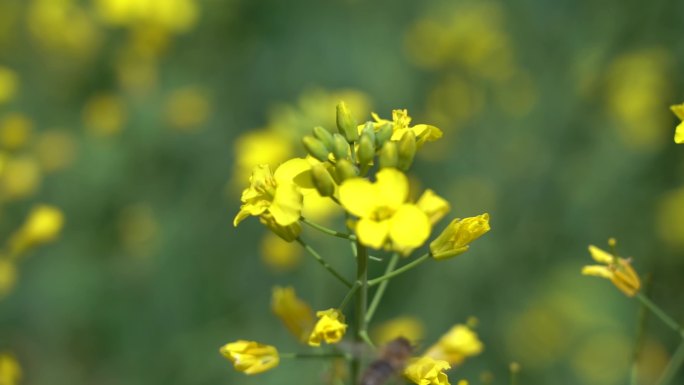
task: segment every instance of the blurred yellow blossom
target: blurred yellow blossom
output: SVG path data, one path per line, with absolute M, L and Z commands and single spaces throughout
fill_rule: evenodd
M 0 200 L 13 200 L 23 198 L 32 195 L 39 187 L 41 180 L 41 173 L 37 162 L 34 158 L 27 156 L 22 156 L 18 157 L 10 157 L 5 159 L 0 176 Z
M 76 157 L 77 146 L 74 136 L 67 131 L 59 129 L 52 129 L 41 132 L 38 136 L 35 146 L 35 152 L 41 168 L 46 172 L 51 172 L 60 171 L 70 166 L 74 161 Z
M 316 315 L 319 318 L 315 325 L 313 330 L 309 336 L 308 343 L 311 346 L 320 346 L 322 340 L 329 344 L 334 344 L 340 341 L 346 332 L 347 324 L 344 323 L 345 319 L 344 315 L 337 309 L 332 308 L 327 310 L 317 312 Z
M 684 250 L 684 187 L 679 187 L 665 193 L 658 201 L 655 214 L 656 216 L 656 229 L 658 237 L 668 245 L 679 250 Z
M 279 357 L 277 349 L 273 346 L 267 345 L 252 341 L 239 340 L 234 342 L 226 344 L 220 348 L 220 353 L 233 363 L 235 369 L 248 375 L 261 373 L 274 368 L 279 364 Z
M 125 47 L 117 56 L 114 63 L 118 84 L 122 89 L 131 94 L 138 97 L 146 96 L 157 86 L 158 80 L 158 59 L 155 57 L 150 57 L 149 53 L 141 52 L 130 47 Z
M 631 361 L 631 352 L 633 348 L 632 338 L 615 331 L 605 331 L 590 336 L 579 342 L 577 348 L 569 362 L 581 383 L 600 385 L 615 385 L 624 383 L 625 373 L 629 372 Z
M 199 87 L 190 86 L 174 90 L 168 97 L 166 104 L 166 116 L 171 127 L 181 131 L 191 131 L 200 129 L 210 116 L 211 110 L 211 104 L 207 95 L 207 91 Z
M 247 132 L 242 135 L 235 141 L 234 148 L 236 159 L 234 173 L 234 180 L 240 183 L 245 179 L 249 177 L 254 167 L 259 164 L 274 165 L 280 164 L 289 158 L 294 151 L 294 145 L 288 140 L 283 140 L 282 135 L 270 130 L 253 130 Z
M 416 384 L 421 385 L 450 385 L 448 378 L 445 372 L 446 370 L 450 369 L 450 366 L 446 361 L 436 360 L 430 357 L 426 357 L 424 356 L 411 361 L 404 370 L 404 376 Z
M 260 245 L 260 249 L 262 261 L 272 270 L 279 272 L 290 271 L 298 266 L 302 258 L 301 250 L 299 246 L 290 242 L 286 242 L 280 237 L 270 232 L 263 235 Z
M 108 136 L 116 134 L 120 132 L 127 119 L 126 108 L 123 102 L 117 95 L 109 93 L 101 93 L 90 98 L 86 103 L 83 110 L 83 121 L 88 131 L 98 136 Z
M 684 143 L 684 103 L 676 105 L 672 105 L 671 108 L 672 111 L 681 121 L 676 128 L 674 139 L 675 143 L 682 144 Z
M 233 222 L 235 227 L 248 216 L 259 216 L 268 212 L 277 225 L 284 226 L 291 225 L 298 221 L 301 215 L 302 203 L 303 198 L 298 186 L 294 182 L 295 177 L 309 168 L 307 161 L 298 157 L 288 161 L 279 166 L 273 174 L 268 165 L 256 166 L 250 179 L 250 186 L 243 191 L 241 199 L 243 203 Z
M 128 27 L 140 24 L 150 24 L 162 26 L 171 31 L 176 32 L 185 32 L 189 30 L 196 24 L 199 14 L 199 9 L 196 0 L 97 0 L 95 3 L 100 16 L 105 23 L 115 26 L 124 26 Z
M 294 288 L 290 287 L 279 287 L 277 286 L 273 288 L 271 303 L 271 308 L 274 314 L 279 317 L 285 326 L 300 342 L 305 343 L 308 341 L 314 326 L 314 315 L 310 306 L 305 302 L 296 296 Z
M 416 206 L 424 212 L 428 217 L 431 225 L 435 225 L 439 221 L 450 211 L 450 205 L 446 200 L 439 196 L 431 189 L 426 189 L 416 202 Z
M 632 297 L 640 290 L 640 280 L 638 275 L 631 265 L 631 260 L 620 258 L 591 244 L 588 249 L 593 259 L 603 265 L 594 265 L 584 266 L 582 270 L 583 275 L 597 276 L 608 279 L 621 291 L 628 296 Z
M 0 121 L 0 146 L 4 149 L 10 151 L 16 150 L 25 146 L 30 139 L 33 127 L 32 121 L 24 115 L 19 113 L 12 113 L 3 117 Z
M 12 256 L 18 256 L 30 248 L 54 241 L 58 236 L 62 229 L 64 222 L 64 216 L 61 210 L 56 207 L 49 205 L 41 204 L 33 207 L 24 223 L 11 237 L 9 241 L 11 253 Z
M 19 87 L 19 78 L 15 71 L 7 67 L 0 66 L 0 104 L 2 104 L 12 100 L 18 91 Z
M 416 317 L 410 316 L 401 316 L 384 322 L 375 327 L 372 334 L 377 344 L 383 345 L 399 337 L 403 337 L 415 344 L 423 338 L 424 332 L 424 326 L 422 321 Z
M 17 278 L 18 273 L 14 262 L 6 257 L 0 256 L 0 299 L 4 298 L 13 288 L 16 284 Z M 0 370 L 0 379 L 2 378 L 2 370 Z M 4 383 L 0 381 L 0 385 Z
M 430 234 L 431 228 L 429 216 L 415 205 L 407 202 L 409 187 L 408 180 L 402 172 L 391 168 L 384 168 L 377 173 L 375 184 L 364 178 L 354 178 L 346 180 L 340 187 L 339 191 L 340 201 L 346 210 L 359 218 L 354 227 L 361 243 L 374 248 L 386 247 L 398 251 L 421 246 Z
M 450 258 L 462 254 L 470 248 L 469 244 L 490 230 L 489 219 L 489 214 L 486 213 L 481 215 L 462 219 L 458 218 L 453 220 L 443 232 L 434 240 L 430 244 L 430 250 L 433 257 L 438 260 Z
M 453 365 L 458 365 L 463 362 L 466 358 L 478 355 L 483 351 L 483 345 L 476 333 L 472 329 L 465 325 L 461 324 L 457 324 L 451 328 L 448 332 L 441 337 L 438 342 L 428 349 L 424 355 L 439 360 L 443 360 Z
M 0 353 L 0 385 L 19 385 L 20 381 L 22 377 L 22 371 L 20 366 L 18 362 L 14 356 L 8 353 Z

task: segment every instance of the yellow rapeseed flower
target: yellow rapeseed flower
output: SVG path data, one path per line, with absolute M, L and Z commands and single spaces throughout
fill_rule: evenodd
M 457 365 L 463 362 L 466 358 L 480 354 L 483 349 L 483 345 L 474 331 L 467 326 L 462 324 L 457 324 L 451 328 L 448 332 L 441 337 L 438 342 L 428 349 L 424 355 L 439 360 L 443 360 L 453 365 Z
M 307 342 L 312 330 L 314 326 L 314 316 L 311 307 L 305 302 L 296 296 L 294 288 L 290 287 L 279 287 L 277 286 L 273 288 L 271 306 L 271 308 L 274 314 L 279 317 L 285 326 L 296 338 L 302 342 Z
M 212 107 L 206 90 L 200 87 L 194 86 L 188 86 L 174 91 L 169 95 L 166 104 L 166 117 L 171 127 L 180 131 L 194 131 L 200 129 L 206 122 L 210 116 Z
M 582 270 L 583 275 L 597 276 L 608 279 L 621 291 L 629 297 L 636 295 L 640 288 L 640 280 L 638 275 L 633 268 L 629 259 L 620 258 L 593 245 L 589 245 L 589 251 L 593 259 L 603 265 L 592 265 L 584 266 Z
M 373 340 L 377 342 L 377 344 L 383 345 L 399 337 L 403 337 L 412 342 L 412 344 L 416 344 L 423 338 L 424 332 L 424 326 L 421 320 L 416 317 L 410 316 L 401 316 L 387 321 L 377 326 L 373 331 Z
M 676 129 L 674 141 L 679 144 L 684 144 L 684 103 L 676 105 L 673 105 L 670 107 L 673 112 L 682 122 L 680 122 Z
M 450 369 L 450 365 L 446 361 L 436 360 L 430 357 L 421 357 L 410 362 L 404 370 L 404 376 L 416 384 L 421 385 L 450 385 L 448 377 L 444 371 Z
M 220 353 L 232 362 L 235 369 L 248 375 L 258 374 L 276 367 L 279 363 L 279 357 L 277 349 L 274 346 L 262 344 L 254 341 L 238 340 L 238 341 L 227 344 L 220 348 Z
M 22 376 L 22 372 L 21 368 L 19 364 L 13 355 L 6 353 L 0 353 L 0 385 L 18 385 L 20 380 Z
M 234 220 L 234 227 L 248 216 L 262 216 L 269 213 L 271 217 L 264 219 L 270 224 L 274 223 L 280 226 L 287 226 L 292 225 L 298 221 L 301 215 L 303 197 L 299 187 L 294 183 L 294 178 L 310 168 L 305 159 L 297 158 L 288 161 L 279 166 L 273 174 L 268 165 L 260 165 L 254 168 L 250 181 L 250 186 L 243 191 L 241 199 L 243 204 Z
M 64 224 L 64 216 L 62 212 L 59 208 L 53 206 L 41 204 L 41 205 L 34 206 L 22 227 L 13 234 L 9 241 L 12 255 L 17 256 L 32 247 L 50 242 L 57 238 Z
M 425 124 L 419 124 L 414 126 L 410 126 L 412 118 L 408 114 L 406 109 L 401 110 L 397 109 L 392 111 L 392 121 L 380 118 L 376 113 L 372 113 L 372 116 L 375 121 L 374 126 L 376 130 L 386 124 L 393 124 L 393 133 L 390 140 L 398 141 L 403 137 L 406 132 L 411 131 L 415 134 L 416 140 L 418 147 L 429 141 L 434 141 L 442 137 L 443 134 L 441 130 L 437 127 Z
M 438 260 L 450 258 L 463 253 L 469 249 L 469 244 L 490 230 L 489 219 L 489 214 L 486 213 L 475 217 L 470 217 L 462 219 L 454 219 L 448 226 L 435 240 L 430 243 L 430 250 L 434 258 Z
M 379 171 L 376 176 L 377 180 L 373 183 L 363 178 L 352 178 L 347 180 L 340 186 L 339 193 L 340 201 L 346 210 L 360 219 L 355 224 L 355 231 L 361 243 L 377 249 L 383 247 L 399 251 L 416 248 L 422 245 L 428 237 L 431 230 L 430 219 L 427 214 L 414 204 L 406 202 L 409 194 L 409 184 L 405 175 L 397 169 L 387 168 Z
M 334 344 L 340 341 L 346 332 L 347 324 L 344 323 L 345 319 L 344 315 L 337 309 L 332 308 L 327 310 L 317 312 L 316 314 L 319 319 L 309 337 L 308 342 L 309 346 L 320 346 L 322 340 L 329 344 Z

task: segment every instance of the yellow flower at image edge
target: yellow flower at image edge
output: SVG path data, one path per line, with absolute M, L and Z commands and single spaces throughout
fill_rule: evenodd
M 682 121 L 676 128 L 675 136 L 674 141 L 679 144 L 684 144 L 684 103 L 677 105 L 673 105 L 670 107 L 674 114 Z
M 583 275 L 597 276 L 608 279 L 621 291 L 628 296 L 632 297 L 640 290 L 640 280 L 638 275 L 631 265 L 630 260 L 617 257 L 593 245 L 589 245 L 589 251 L 592 257 L 596 261 L 604 265 L 594 265 L 584 266 L 582 270 Z
M 411 361 L 404 371 L 404 376 L 411 381 L 419 385 L 450 385 L 448 377 L 444 371 L 450 369 L 450 365 L 446 361 L 436 360 L 430 357 L 422 357 Z
M 0 353 L 0 385 L 18 385 L 23 373 L 19 364 L 13 355 L 5 353 Z
M 394 250 L 400 250 L 416 248 L 422 245 L 428 237 L 431 230 L 430 219 L 427 214 L 414 204 L 406 202 L 409 192 L 409 184 L 405 174 L 395 169 L 387 168 L 377 172 L 377 179 L 375 183 L 362 178 L 355 178 L 349 179 L 342 184 L 339 191 L 340 200 L 345 209 L 359 218 L 355 225 L 355 231 L 362 244 L 378 249 L 389 243 Z
M 220 348 L 220 353 L 233 363 L 235 369 L 249 375 L 258 374 L 276 367 L 279 363 L 279 357 L 277 349 L 273 346 L 267 345 L 252 341 L 238 340 L 238 341 L 227 344 Z
M 303 196 L 299 188 L 294 181 L 295 177 L 308 170 L 310 166 L 305 159 L 295 158 L 281 164 L 273 174 L 268 165 L 260 165 L 254 168 L 250 181 L 250 186 L 243 191 L 241 198 L 243 204 L 234 220 L 234 227 L 249 216 L 260 216 L 264 224 L 285 227 L 295 224 L 300 219 L 303 202 Z M 278 235 L 283 235 L 277 232 Z
M 448 226 L 435 240 L 430 243 L 430 250 L 433 257 L 438 260 L 450 258 L 461 254 L 469 249 L 469 244 L 490 230 L 489 219 L 489 214 L 486 213 L 479 216 L 453 220 Z
M 308 343 L 311 346 L 320 346 L 322 340 L 329 344 L 333 344 L 339 342 L 345 334 L 347 326 L 344 322 L 345 320 L 344 315 L 337 309 L 332 308 L 327 310 L 317 312 L 316 314 L 319 319 L 315 325 L 313 330 L 309 338 Z

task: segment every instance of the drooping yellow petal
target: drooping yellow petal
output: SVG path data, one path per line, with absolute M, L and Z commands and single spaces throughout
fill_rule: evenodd
M 353 178 L 345 181 L 339 188 L 339 198 L 341 203 L 346 210 L 352 214 L 361 218 L 370 216 L 377 205 L 376 195 L 375 193 L 376 189 L 370 181 L 360 178 Z
M 439 196 L 432 190 L 428 188 L 421 196 L 415 204 L 429 217 L 431 225 L 435 224 L 445 216 L 450 211 L 450 206 L 448 202 Z
M 361 218 L 356 225 L 356 232 L 361 243 L 367 246 L 378 249 L 382 247 L 387 239 L 390 229 L 390 221 L 374 221 L 368 218 Z
M 220 353 L 232 362 L 235 369 L 248 375 L 257 374 L 271 369 L 275 367 L 279 364 L 279 357 L 277 349 L 273 346 L 267 345 L 252 341 L 238 340 L 238 341 L 227 344 L 220 348 Z
M 314 315 L 310 306 L 305 302 L 296 296 L 294 288 L 290 287 L 279 287 L 277 286 L 273 288 L 272 296 L 271 309 L 281 320 L 289 331 L 301 342 L 306 342 L 314 326 Z
M 674 139 L 675 143 L 680 144 L 684 144 L 684 122 L 681 122 L 676 128 L 675 136 Z
M 404 204 L 397 210 L 390 220 L 389 236 L 395 244 L 401 248 L 416 248 L 421 246 L 429 237 L 431 228 L 429 220 L 426 214 L 416 206 L 412 204 Z
M 593 259 L 597 262 L 605 264 L 611 264 L 614 260 L 614 256 L 611 254 L 593 245 L 589 245 L 588 249 Z
M 274 178 L 278 184 L 283 183 L 293 183 L 296 177 L 302 173 L 308 171 L 311 167 L 310 163 L 306 159 L 302 158 L 294 158 L 285 162 L 279 166 L 276 170 L 273 175 Z
M 684 121 L 684 103 L 676 105 L 669 106 L 671 110 L 679 119 Z
M 582 275 L 596 276 L 604 278 L 611 279 L 614 277 L 614 273 L 607 266 L 599 265 L 591 265 L 582 267 Z
M 400 171 L 392 168 L 386 168 L 381 170 L 377 174 L 377 181 L 375 185 L 377 189 L 378 200 L 384 206 L 396 209 L 397 208 L 406 201 L 409 191 L 409 185 L 407 177 Z

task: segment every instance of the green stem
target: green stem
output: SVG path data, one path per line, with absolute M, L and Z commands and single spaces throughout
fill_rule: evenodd
M 680 334 L 681 337 L 684 338 L 684 329 L 673 319 L 641 292 L 638 292 L 635 297 L 655 315 L 659 318 L 668 326 L 675 331 Z
M 297 236 L 296 241 L 301 245 L 327 270 L 334 276 L 342 283 L 350 289 L 353 285 L 339 273 L 326 261 L 310 246 Z
M 376 310 L 383 296 L 388 284 L 389 284 L 389 280 L 384 280 L 386 281 L 381 282 L 375 293 L 367 311 L 365 320 L 367 324 L 371 321 Z M 399 259 L 399 253 L 394 253 L 389 261 L 385 271 L 384 275 L 390 274 L 394 269 Z
M 333 230 L 326 227 L 310 221 L 304 217 L 300 217 L 300 221 L 317 230 L 328 235 L 334 236 L 340 238 L 350 240 L 354 240 L 356 239 L 355 235 L 351 234 L 344 233 Z
M 679 344 L 677 350 L 673 354 L 669 362 L 659 380 L 657 383 L 659 385 L 666 385 L 670 383 L 675 376 L 677 372 L 684 362 L 684 341 Z
M 356 305 L 355 320 L 355 340 L 358 342 L 370 342 L 366 330 L 366 324 L 365 317 L 367 306 L 367 299 L 368 283 L 367 279 L 368 261 L 368 249 L 357 241 L 357 273 L 356 280 L 362 284 L 356 292 L 356 296 L 355 301 Z M 361 364 L 361 358 L 357 357 L 352 362 L 352 383 L 356 384 L 359 379 Z
M 344 353 L 280 353 L 277 355 L 281 358 L 290 359 L 297 359 L 301 358 L 312 359 L 320 359 L 341 358 L 345 358 L 349 356 Z
M 427 253 L 415 260 L 395 270 L 390 273 L 377 278 L 372 279 L 368 281 L 368 286 L 373 286 L 387 280 L 392 278 L 412 269 L 417 266 L 421 264 L 430 258 L 430 254 Z
M 357 280 L 354 283 L 343 299 L 338 309 L 341 311 L 345 308 L 348 303 L 359 288 L 361 286 L 361 282 Z

